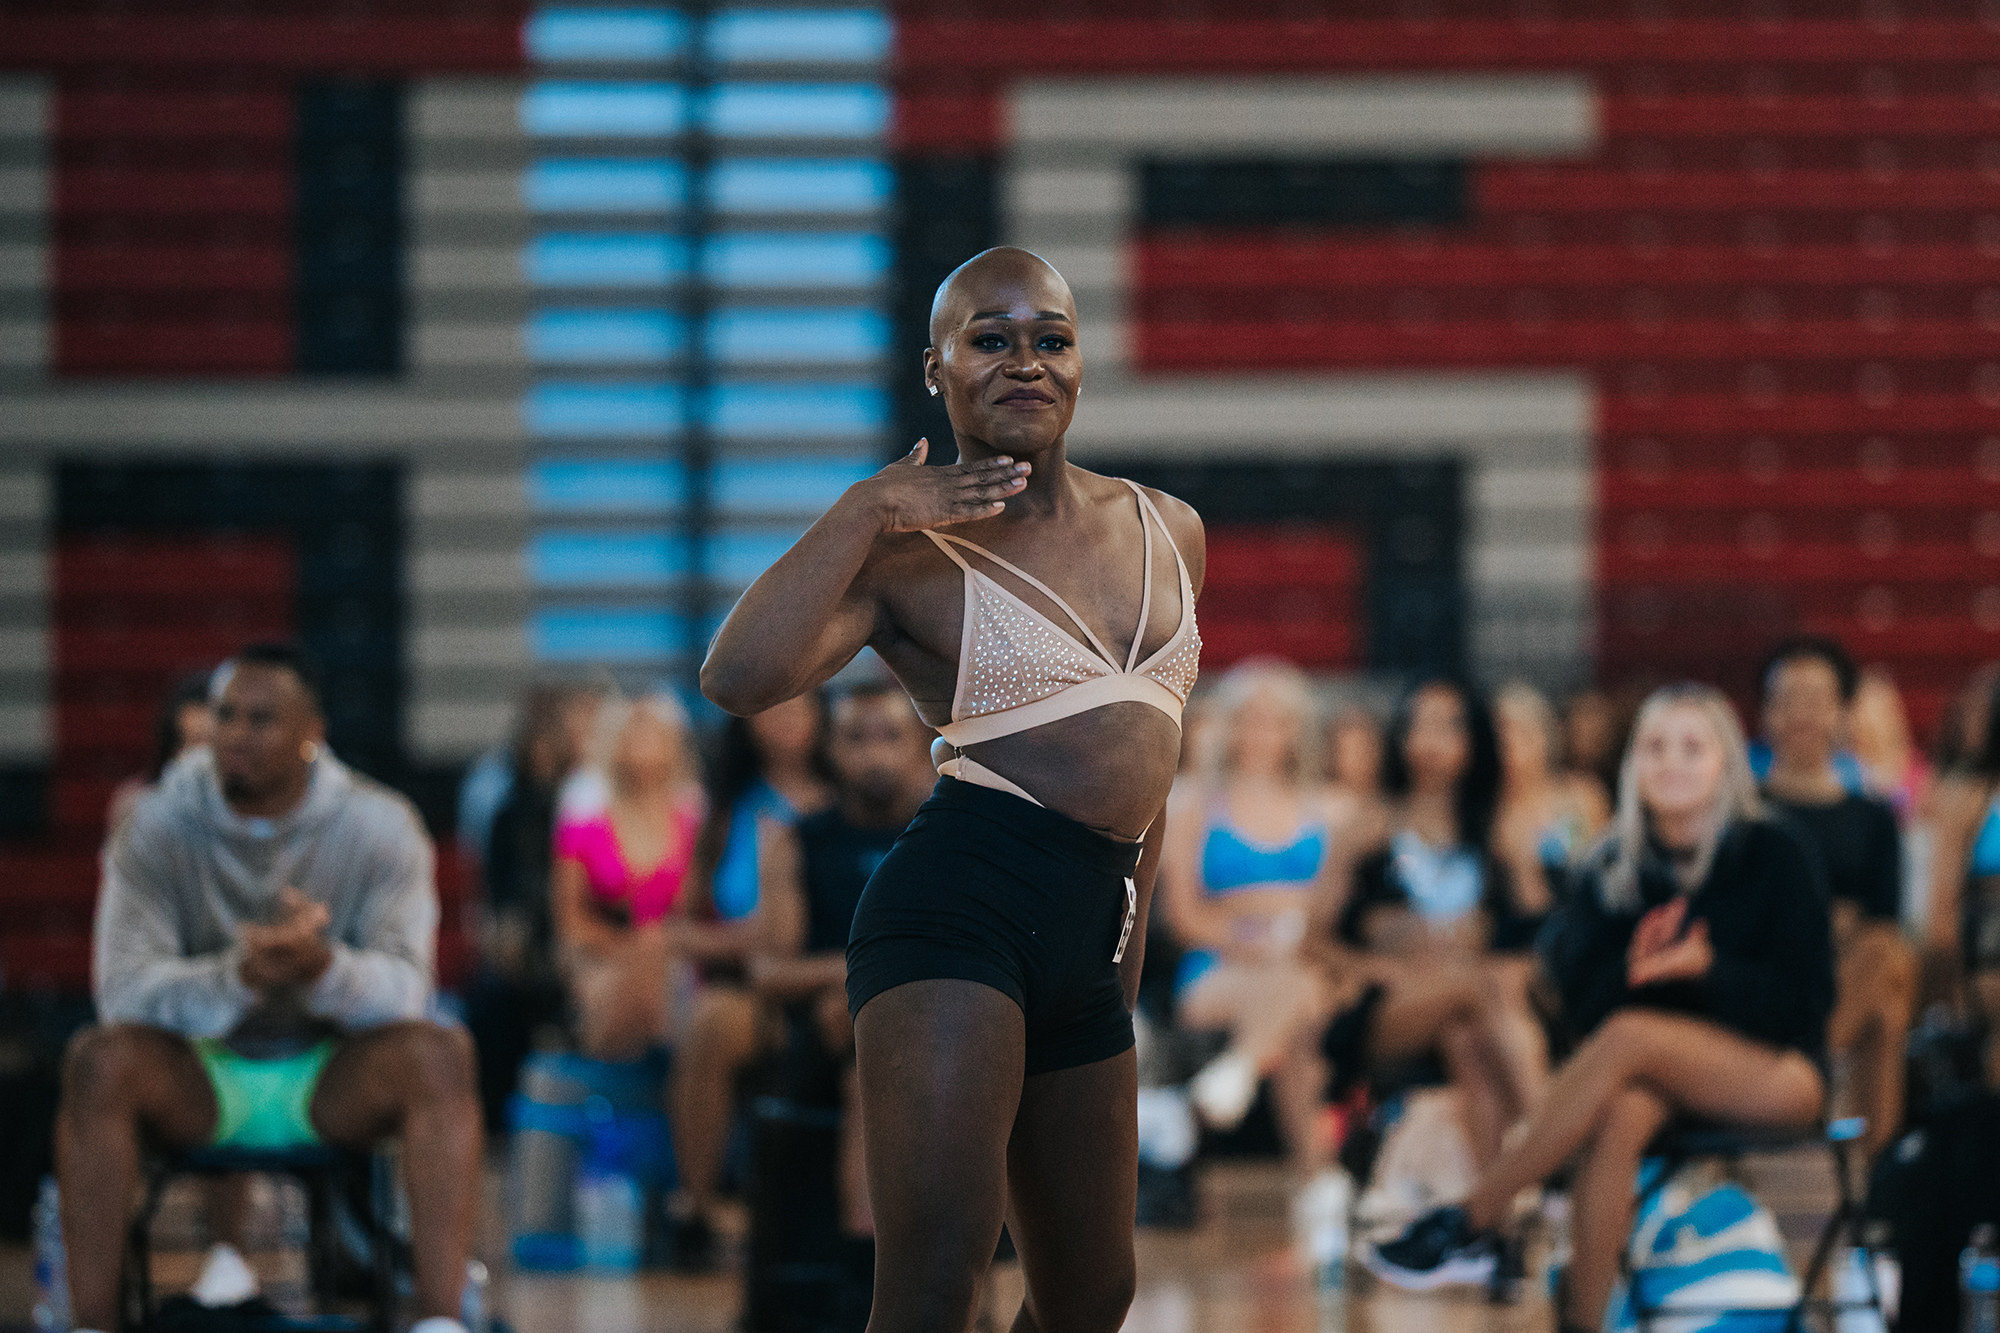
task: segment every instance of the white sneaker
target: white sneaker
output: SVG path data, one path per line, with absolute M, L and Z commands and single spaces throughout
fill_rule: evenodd
M 1240 1125 L 1255 1100 L 1259 1081 L 1255 1063 L 1242 1053 L 1224 1052 L 1202 1069 L 1189 1084 L 1190 1099 L 1206 1124 L 1218 1130 L 1230 1130 Z
M 257 1276 L 234 1246 L 227 1244 L 216 1244 L 209 1249 L 199 1276 L 190 1293 L 193 1300 L 203 1307 L 214 1309 L 238 1305 L 256 1296 L 260 1290 Z
M 411 1325 L 409 1333 L 468 1333 L 465 1325 L 457 1319 L 441 1316 L 433 1316 L 422 1319 Z

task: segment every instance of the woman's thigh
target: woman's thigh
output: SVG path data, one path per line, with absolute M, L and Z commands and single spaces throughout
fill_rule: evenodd
M 1819 1071 L 1803 1054 L 1758 1043 L 1707 1020 L 1676 1014 L 1626 1010 L 1615 1015 L 1585 1043 L 1611 1042 L 1630 1079 L 1657 1093 L 1677 1111 L 1729 1123 L 1768 1128 L 1803 1127 L 1813 1122 L 1823 1110 L 1825 1088 Z
M 1377 1060 L 1401 1059 L 1423 1054 L 1434 1047 L 1445 1024 L 1477 1007 L 1481 997 L 1481 980 L 1476 971 L 1468 967 L 1452 967 L 1429 971 L 1405 968 L 1389 983 L 1372 1019 L 1368 1048 L 1369 1058 Z
M 1130 1304 L 1136 1273 L 1133 1247 L 1136 1183 L 1136 1060 L 1132 1051 L 1108 1059 L 1027 1079 L 1008 1151 L 1010 1228 L 1021 1254 L 1030 1310 L 1043 1333 L 1118 1329 Z
M 856 1054 L 868 1191 L 877 1235 L 876 1333 L 964 1326 L 975 1289 L 994 1252 L 1006 1208 L 1008 1143 L 1022 1095 L 1026 1030 L 1021 1010 L 1008 996 L 977 982 L 934 978 L 893 987 L 869 999 L 855 1019 Z

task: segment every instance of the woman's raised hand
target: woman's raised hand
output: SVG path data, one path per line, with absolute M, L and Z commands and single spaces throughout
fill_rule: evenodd
M 910 453 L 881 470 L 864 484 L 869 487 L 884 532 L 909 532 L 948 526 L 998 515 L 1004 508 L 1005 500 L 1023 490 L 1030 465 L 1005 456 L 938 467 L 927 467 L 928 439 L 920 439 Z

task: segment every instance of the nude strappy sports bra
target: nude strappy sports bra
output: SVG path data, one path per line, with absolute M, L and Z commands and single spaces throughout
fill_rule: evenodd
M 951 722 L 941 727 L 932 753 L 939 773 L 1002 790 L 1039 804 L 1028 792 L 961 753 L 965 747 L 1007 736 L 1117 702 L 1148 703 L 1178 722 L 1196 677 L 1201 644 L 1195 621 L 1193 593 L 1185 561 L 1152 501 L 1137 484 L 1126 481 L 1137 499 L 1144 543 L 1143 588 L 1138 627 L 1122 664 L 1072 608 L 1043 582 L 1001 557 L 955 535 L 927 530 L 926 534 L 964 573 L 964 614 Z M 1152 609 L 1154 526 L 1164 536 L 1176 562 L 1181 606 L 1180 622 L 1169 640 L 1143 662 L 1138 659 Z M 1082 641 L 968 561 L 963 552 L 977 554 L 1047 597 L 1080 632 Z

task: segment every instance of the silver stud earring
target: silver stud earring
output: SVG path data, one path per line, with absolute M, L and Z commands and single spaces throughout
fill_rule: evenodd
M 935 385 L 930 385 L 928 388 L 928 392 L 930 396 L 935 397 L 939 394 L 939 388 Z

